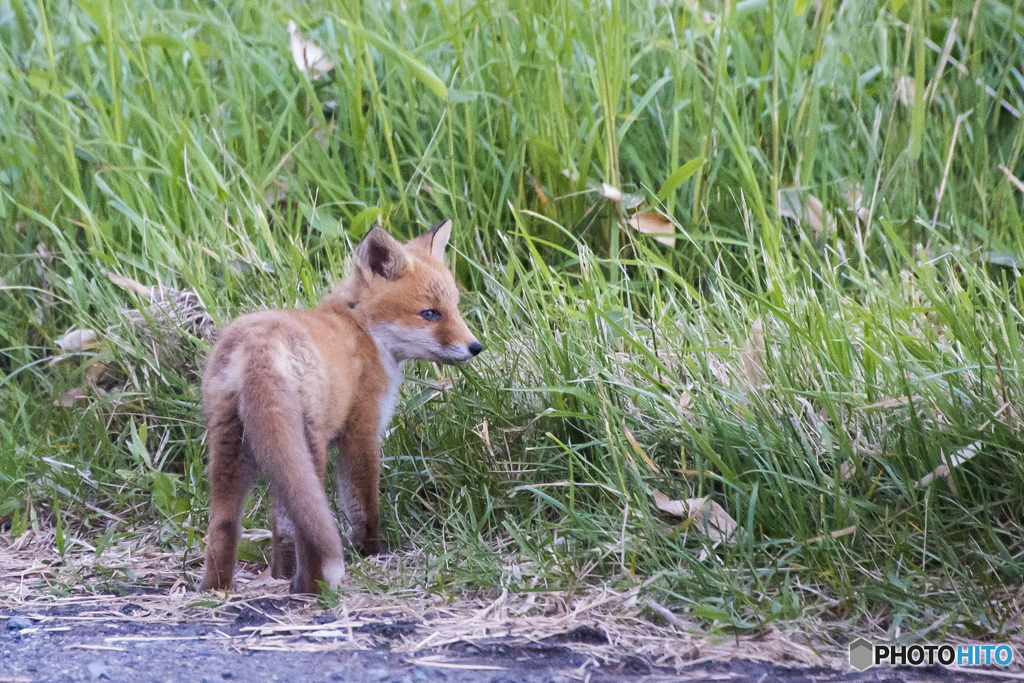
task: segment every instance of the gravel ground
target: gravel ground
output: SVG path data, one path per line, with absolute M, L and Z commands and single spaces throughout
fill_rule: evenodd
M 698 661 L 678 672 L 659 668 L 638 657 L 623 652 L 618 662 L 600 663 L 571 649 L 571 644 L 604 637 L 598 632 L 584 627 L 547 641 L 524 645 L 494 638 L 484 643 L 458 643 L 413 656 L 391 653 L 388 644 L 408 630 L 403 623 L 373 624 L 374 650 L 343 649 L 344 634 L 311 623 L 309 634 L 291 641 L 286 650 L 259 650 L 252 647 L 270 647 L 245 638 L 265 621 L 243 611 L 230 627 L 206 624 L 157 625 L 127 621 L 106 623 L 76 621 L 73 614 L 55 615 L 41 623 L 12 613 L 0 616 L 6 623 L 0 635 L 0 683 L 22 683 L 108 680 L 145 683 L 218 683 L 229 681 L 297 683 L 346 680 L 355 683 L 417 683 L 423 681 L 490 683 L 540 683 L 656 681 L 734 681 L 738 683 L 895 683 L 899 681 L 955 683 L 995 679 L 946 671 L 939 667 L 911 669 L 870 669 L 865 673 L 842 672 L 822 667 L 789 668 L 749 660 Z

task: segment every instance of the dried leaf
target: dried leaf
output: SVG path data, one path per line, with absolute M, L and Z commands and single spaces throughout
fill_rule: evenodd
M 924 477 L 916 484 L 920 488 L 928 486 L 934 478 L 941 477 L 950 478 L 951 469 L 960 465 L 977 455 L 981 447 L 981 442 L 975 442 L 956 452 L 947 459 L 947 463 L 940 464 L 935 470 Z
M 692 499 L 687 500 L 690 511 L 689 520 L 699 530 L 706 533 L 709 538 L 716 543 L 722 541 L 733 545 L 740 536 L 742 531 L 736 522 L 719 504 L 706 498 Z
M 915 83 L 913 78 L 909 76 L 903 76 L 894 83 L 894 93 L 897 98 L 905 106 L 909 108 L 913 106 L 915 93 Z
M 848 208 L 855 213 L 858 218 L 863 221 L 867 221 L 870 216 L 870 212 L 868 208 L 863 205 L 863 187 L 859 184 L 855 184 L 844 195 Z
M 713 354 L 709 354 L 707 360 L 708 368 L 719 386 L 727 386 L 729 382 L 729 368 L 718 357 Z
M 76 352 L 94 348 L 99 345 L 96 331 L 89 329 L 84 329 L 80 330 L 72 328 L 62 336 L 54 340 L 55 344 L 66 351 L 71 352 Z
M 297 67 L 310 78 L 314 80 L 324 75 L 334 67 L 334 63 L 325 57 L 323 50 L 299 32 L 295 23 L 291 20 L 288 25 L 288 31 L 290 38 L 290 46 L 293 58 Z
M 96 386 L 104 375 L 108 368 L 106 364 L 102 362 L 96 362 L 89 366 L 86 371 L 85 374 L 87 380 L 92 386 Z
M 486 447 L 488 453 L 493 459 L 495 455 L 489 436 L 489 425 L 487 420 L 485 419 L 473 432 L 480 436 Z
M 608 199 L 615 202 L 621 202 L 623 196 L 621 191 L 617 188 L 607 183 L 601 183 L 601 191 L 603 196 Z
M 804 542 L 808 543 L 814 543 L 823 541 L 826 537 L 830 537 L 834 539 L 855 533 L 858 526 L 854 525 L 849 527 L 831 532 L 826 535 L 822 535 L 811 538 Z
M 264 207 L 269 210 L 276 208 L 279 202 L 286 200 L 289 188 L 288 184 L 286 180 L 273 180 L 267 187 L 264 194 Z
M 588 180 L 588 189 L 599 192 L 605 198 L 611 201 L 618 203 L 622 209 L 627 211 L 635 208 L 644 202 L 644 198 L 640 195 L 623 192 L 619 189 L 607 183 L 598 183 Z
M 670 499 L 658 490 L 654 489 L 652 491 L 656 506 L 661 510 L 675 516 L 689 518 L 692 527 L 704 533 L 715 543 L 720 542 L 733 543 L 742 536 L 742 530 L 731 516 L 717 503 L 706 497 L 688 499 L 684 501 Z
M 840 471 L 840 475 L 843 481 L 847 481 L 856 474 L 856 466 L 850 458 L 848 458 L 841 464 Z
M 803 208 L 799 189 L 794 187 L 785 187 L 779 189 L 777 203 L 777 212 L 780 217 L 786 217 L 798 222 L 802 219 L 803 213 Z
M 693 398 L 689 391 L 684 390 L 680 396 L 678 406 L 680 415 L 684 420 L 691 421 L 695 418 L 695 414 L 688 408 L 693 403 Z
M 750 389 L 759 387 L 767 383 L 767 375 L 764 369 L 764 358 L 766 354 L 762 319 L 760 315 L 753 323 L 750 334 L 744 344 L 740 353 L 740 361 L 744 375 L 740 377 L 741 383 Z
M 826 225 L 831 229 L 834 225 L 834 216 L 825 214 L 821 200 L 810 194 L 804 194 L 798 187 L 786 187 L 779 190 L 777 201 L 777 212 L 779 216 L 792 219 L 811 228 L 816 235 L 822 232 Z
M 805 214 L 805 222 L 817 233 L 821 233 L 824 227 L 823 212 L 823 204 L 818 198 L 808 193 Z
M 272 539 L 272 532 L 269 530 L 258 528 L 250 528 L 243 531 L 241 535 L 241 539 L 256 542 L 260 542 Z
M 642 233 L 653 236 L 654 239 L 671 248 L 675 245 L 675 231 L 672 222 L 666 217 L 656 212 L 640 211 L 633 215 L 628 222 L 629 226 Z
M 656 489 L 652 489 L 653 497 L 657 508 L 669 514 L 679 517 L 688 517 L 688 507 L 683 501 L 670 499 L 664 494 Z
M 83 388 L 79 387 L 75 387 L 62 394 L 60 398 L 54 401 L 54 406 L 71 407 L 75 406 L 77 402 L 87 400 L 89 400 Z
M 115 284 L 125 290 L 134 292 L 151 300 L 153 293 L 153 288 L 148 286 L 143 285 L 132 278 L 114 273 L 104 271 L 104 274 Z

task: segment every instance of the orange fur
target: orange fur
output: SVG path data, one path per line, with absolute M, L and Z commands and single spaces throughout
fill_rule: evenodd
M 266 311 L 240 316 L 224 329 L 208 360 L 202 386 L 210 449 L 209 470 L 211 503 L 203 589 L 229 589 L 235 564 L 245 495 L 258 473 L 269 480 L 273 502 L 272 576 L 292 579 L 292 592 L 316 592 L 318 580 L 335 588 L 345 573 L 342 543 L 323 487 L 329 446 L 338 445 L 338 482 L 350 528 L 349 542 L 364 554 L 377 553 L 380 438 L 394 411 L 404 360 L 419 358 L 448 364 L 467 360 L 483 350 L 458 313 L 458 293 L 453 276 L 442 261 L 452 224 L 449 220 L 404 245 L 376 225 L 358 247 L 353 273 L 313 311 Z

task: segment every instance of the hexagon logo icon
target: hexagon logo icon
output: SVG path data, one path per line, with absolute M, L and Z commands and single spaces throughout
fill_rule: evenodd
M 873 653 L 874 647 L 870 642 L 863 638 L 859 638 L 849 644 L 849 661 L 851 666 L 858 671 L 863 671 L 872 666 L 873 666 Z

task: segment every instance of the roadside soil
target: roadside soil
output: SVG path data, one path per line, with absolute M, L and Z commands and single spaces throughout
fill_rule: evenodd
M 236 681 L 295 683 L 341 681 L 356 683 L 417 683 L 430 680 L 457 683 L 537 683 L 665 681 L 759 683 L 894 683 L 900 681 L 958 683 L 998 679 L 935 667 L 915 668 L 873 668 L 863 673 L 820 666 L 783 666 L 770 662 L 745 659 L 698 658 L 678 667 L 659 666 L 646 657 L 623 651 L 597 658 L 579 650 L 582 645 L 608 645 L 604 632 L 584 626 L 534 642 L 509 636 L 450 643 L 412 653 L 393 652 L 393 646 L 415 637 L 420 626 L 397 615 L 349 613 L 342 619 L 326 611 L 303 623 L 280 624 L 277 599 L 262 599 L 224 609 L 222 615 L 236 615 L 219 623 L 167 624 L 133 620 L 133 614 L 146 609 L 129 601 L 104 618 L 92 604 L 56 606 L 30 615 L 0 614 L 4 627 L 0 639 L 0 683 L 63 683 L 69 681 L 123 681 L 135 683 L 218 683 Z
M 664 681 L 734 681 L 741 683 L 827 683 L 967 682 L 1023 679 L 1019 645 L 1012 668 L 985 672 L 930 668 L 873 668 L 859 674 L 848 667 L 846 648 L 851 639 L 878 633 L 851 632 L 848 625 L 820 620 L 766 624 L 751 634 L 711 629 L 688 613 L 671 611 L 655 601 L 648 589 L 658 576 L 601 582 L 571 591 L 524 591 L 432 592 L 407 577 L 422 576 L 426 561 L 413 549 L 353 561 L 330 610 L 311 596 L 290 596 L 287 582 L 271 579 L 264 563 L 240 563 L 235 575 L 236 590 L 230 594 L 196 593 L 201 563 L 163 550 L 149 536 L 104 550 L 101 559 L 90 544 L 75 541 L 58 554 L 52 529 L 25 532 L 15 539 L 0 531 L 0 683 L 29 683 L 106 680 L 145 683 L 299 682 L 410 683 L 429 681 L 488 683 L 538 683 Z M 528 565 L 509 565 L 508 572 L 531 570 Z

